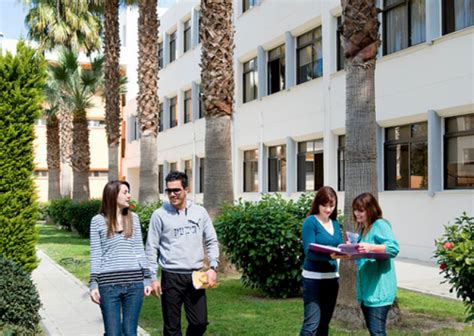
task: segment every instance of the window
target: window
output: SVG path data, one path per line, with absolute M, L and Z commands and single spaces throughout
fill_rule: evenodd
M 34 177 L 37 178 L 44 178 L 48 177 L 48 171 L 46 170 L 35 170 L 33 173 Z
M 242 12 L 245 12 L 251 8 L 255 7 L 257 4 L 257 0 L 243 0 L 242 7 Z
M 275 93 L 285 89 L 285 46 L 283 45 L 268 52 L 268 94 Z
M 297 38 L 297 84 L 300 84 L 315 78 L 321 77 L 323 73 L 323 66 L 322 41 L 321 26 L 302 35 Z
M 173 62 L 177 57 L 176 38 L 176 32 L 175 32 L 169 35 L 169 63 Z
M 445 166 L 444 173 L 445 189 L 465 188 L 474 189 L 474 113 L 469 115 L 459 116 L 445 119 L 445 137 L 444 141 L 445 151 Z
M 158 131 L 161 132 L 164 130 L 164 126 L 163 119 L 164 118 L 163 113 L 163 103 L 160 103 L 159 106 L 159 112 L 158 110 L 159 120 L 158 127 L 159 127 Z
M 424 42 L 426 38 L 425 0 L 384 0 L 383 21 L 383 45 L 384 55 L 392 53 L 420 43 Z
M 192 91 L 190 90 L 184 92 L 184 123 L 187 123 L 192 121 Z
M 205 111 L 204 106 L 203 95 L 201 91 L 201 87 L 199 84 L 198 88 L 199 106 L 199 118 L 203 118 L 205 113 L 204 113 Z
M 297 170 L 298 191 L 314 191 L 322 187 L 324 182 L 323 162 L 323 139 L 315 140 L 298 143 Z
M 269 191 L 286 191 L 286 145 L 278 145 L 280 146 L 269 147 L 268 169 L 269 185 Z
M 88 120 L 88 127 L 104 128 L 105 126 L 105 120 Z
M 345 189 L 345 155 L 346 137 L 345 135 L 341 135 L 338 139 L 338 190 L 340 191 L 344 191 Z
M 345 58 L 344 51 L 342 45 L 342 39 L 341 41 L 342 35 L 342 18 L 340 15 L 337 19 L 337 27 L 336 36 L 337 40 L 336 41 L 336 48 L 337 66 L 336 70 L 339 71 L 344 69 L 345 63 Z
M 199 167 L 199 192 L 202 193 L 204 192 L 204 175 L 205 163 L 205 159 L 203 158 L 199 158 L 200 162 Z
M 385 156 L 385 190 L 426 189 L 428 181 L 428 172 L 427 161 L 428 157 L 427 138 L 427 123 L 424 122 L 394 127 L 386 129 Z
M 171 162 L 169 166 L 170 172 L 175 171 L 177 171 L 177 162 Z
M 158 184 L 159 192 L 161 195 L 164 191 L 163 185 L 164 177 L 164 167 L 163 165 L 159 165 L 158 168 Z
M 185 160 L 184 163 L 184 171 L 185 173 L 188 177 L 188 188 L 189 192 L 192 192 L 193 176 L 192 164 L 192 160 Z
M 255 58 L 243 64 L 243 102 L 245 103 L 253 100 L 257 98 L 258 94 L 257 90 L 258 86 L 257 85 L 258 81 L 257 64 L 257 59 Z
M 244 158 L 243 167 L 244 179 L 243 192 L 258 192 L 259 185 L 258 184 L 258 150 L 257 149 L 251 150 L 244 151 Z
M 126 119 L 128 120 L 127 124 L 128 132 L 128 141 L 129 143 L 135 140 L 141 139 L 140 138 L 140 132 L 139 121 L 137 116 L 130 116 Z
M 101 177 L 103 178 L 108 177 L 108 171 L 102 171 L 93 170 L 89 171 L 89 177 Z
M 198 12 L 198 31 L 197 35 L 198 39 L 198 43 L 202 42 L 201 41 L 201 27 L 202 29 L 201 24 L 202 20 L 201 19 L 201 12 Z
M 474 25 L 474 2 L 471 0 L 443 0 L 442 3 L 443 27 L 443 34 L 447 34 Z
M 158 55 L 159 69 L 162 69 L 163 67 L 163 44 L 161 41 L 158 45 Z
M 170 115 L 170 128 L 176 127 L 178 124 L 178 114 L 177 101 L 177 97 L 174 97 L 170 99 L 170 105 L 169 109 Z
M 191 27 L 190 20 L 186 20 L 188 21 L 184 22 L 183 42 L 183 51 L 186 52 L 191 49 Z

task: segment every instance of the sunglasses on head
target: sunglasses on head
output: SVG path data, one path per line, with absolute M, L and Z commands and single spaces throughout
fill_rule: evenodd
M 183 189 L 177 188 L 166 188 L 165 191 L 168 194 L 172 194 L 172 193 L 176 194 L 176 195 L 181 193 Z

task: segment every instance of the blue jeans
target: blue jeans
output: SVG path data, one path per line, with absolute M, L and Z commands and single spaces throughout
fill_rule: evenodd
M 371 336 L 386 336 L 386 324 L 387 316 L 391 306 L 371 307 L 365 306 L 362 302 L 361 307 L 366 323 L 368 329 Z
M 98 286 L 101 298 L 101 308 L 106 336 L 119 336 L 123 335 L 130 336 L 137 336 L 138 320 L 143 301 L 144 293 L 144 286 L 141 281 L 136 283 Z
M 333 314 L 336 302 L 339 286 L 339 278 L 329 279 L 311 279 L 303 278 L 303 290 L 304 312 L 304 318 L 303 325 L 300 332 L 300 336 L 328 335 L 329 331 L 329 324 Z

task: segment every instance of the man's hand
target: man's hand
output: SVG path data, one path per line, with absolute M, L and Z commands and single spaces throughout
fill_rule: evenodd
M 145 296 L 149 296 L 152 292 L 152 287 L 150 286 L 145 286 L 144 289 L 144 294 Z
M 214 287 L 217 283 L 217 272 L 212 269 L 210 269 L 205 273 L 207 274 L 207 278 L 209 287 L 210 288 Z
M 160 281 L 156 280 L 152 282 L 151 287 L 151 294 L 157 298 L 161 298 L 160 297 L 162 293 L 161 284 L 160 286 Z
M 97 304 L 100 304 L 100 294 L 98 289 L 91 289 L 90 292 L 90 297 L 93 302 Z

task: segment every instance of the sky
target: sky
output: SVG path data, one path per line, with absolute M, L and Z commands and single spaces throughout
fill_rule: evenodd
M 0 0 L 0 33 L 2 33 L 5 39 L 18 39 L 22 37 L 26 39 L 27 35 L 27 29 L 24 23 L 24 18 L 27 12 L 27 8 L 22 4 L 21 0 Z M 159 6 L 168 8 L 174 4 L 177 0 L 159 0 Z
M 24 18 L 27 12 L 24 8 L 23 4 L 18 0 L 0 0 L 0 33 L 3 33 L 5 39 L 18 39 L 21 37 L 26 38 L 27 34 L 27 29 L 24 24 Z

